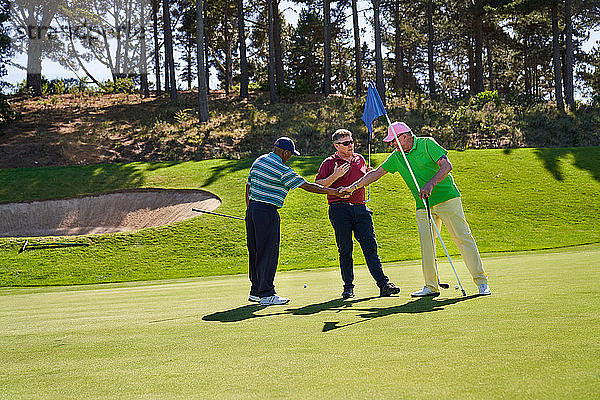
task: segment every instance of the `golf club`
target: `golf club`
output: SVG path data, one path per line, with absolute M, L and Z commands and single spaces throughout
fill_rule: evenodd
M 438 285 L 442 288 L 447 290 L 450 286 L 446 283 L 440 283 L 439 276 L 436 251 L 435 246 L 435 239 L 432 224 L 435 223 L 432 218 L 429 205 L 428 198 L 426 198 L 425 201 L 428 217 L 429 229 L 432 240 L 432 247 L 434 258 L 434 263 L 436 274 Z
M 443 240 L 439 231 L 436 224 L 435 223 L 431 225 L 433 225 L 436 231 L 438 238 L 439 238 L 443 248 L 452 268 L 456 278 L 459 284 L 463 296 L 466 296 L 466 293 L 462 286 L 461 282 L 457 274 L 450 257 Z M 428 204 L 428 200 L 426 197 L 427 207 L 429 210 Z
M 230 218 L 240 220 L 246 220 L 243 218 L 221 214 L 208 211 L 195 208 L 192 208 L 192 211 L 197 212 L 209 214 L 218 216 Z
M 55 242 L 39 243 L 35 243 L 29 244 L 28 240 L 26 240 L 21 247 L 18 252 L 19 254 L 27 249 L 44 248 L 51 248 L 70 247 L 85 246 L 89 246 L 89 243 L 71 242 Z

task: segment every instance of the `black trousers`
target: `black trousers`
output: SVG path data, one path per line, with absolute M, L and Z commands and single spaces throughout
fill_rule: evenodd
M 377 245 L 372 218 L 372 211 L 363 204 L 357 205 L 341 202 L 329 204 L 329 218 L 334 229 L 338 248 L 341 273 L 345 289 L 354 288 L 353 279 L 354 279 L 352 251 L 353 253 L 353 244 L 352 233 L 361 246 L 370 273 L 377 283 L 378 287 L 383 287 L 390 279 L 384 274 L 377 250 Z
M 278 263 L 280 238 L 280 217 L 276 207 L 270 204 L 251 200 L 246 211 L 245 224 L 246 222 L 247 244 L 249 255 L 249 277 L 251 284 L 250 295 L 261 297 L 267 297 L 275 294 L 274 279 Z

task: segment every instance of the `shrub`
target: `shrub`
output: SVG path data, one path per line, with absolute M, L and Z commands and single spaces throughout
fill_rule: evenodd
M 2 128 L 9 122 L 17 118 L 17 114 L 12 108 L 10 102 L 7 96 L 1 93 L 0 94 L 0 134 L 2 134 Z
M 261 89 L 261 85 L 257 82 L 249 82 L 249 83 L 248 87 L 249 91 L 256 91 Z
M 102 89 L 105 94 L 111 94 L 124 93 L 131 94 L 135 92 L 135 84 L 132 79 L 128 78 L 119 78 L 114 81 L 107 81 L 103 83 L 103 87 Z
M 472 97 L 470 101 L 471 105 L 476 105 L 483 106 L 488 103 L 491 102 L 498 106 L 500 105 L 500 98 L 496 89 L 492 91 L 487 91 L 481 92 Z

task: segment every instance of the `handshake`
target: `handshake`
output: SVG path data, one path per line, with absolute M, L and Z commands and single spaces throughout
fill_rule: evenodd
M 358 187 L 354 184 L 351 185 L 346 187 L 340 187 L 336 189 L 334 189 L 336 193 L 335 194 L 340 197 L 342 198 L 346 198 L 350 196 L 354 191 L 358 189 Z

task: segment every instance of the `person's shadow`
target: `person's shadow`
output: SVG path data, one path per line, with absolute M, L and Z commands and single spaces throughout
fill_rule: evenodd
M 320 303 L 311 304 L 298 308 L 285 310 L 293 315 L 309 315 L 316 314 L 323 311 L 332 310 L 336 309 L 340 311 L 345 308 L 351 308 L 355 304 L 377 298 L 377 296 L 363 298 L 350 300 L 339 298 Z
M 479 297 L 480 297 L 480 294 L 462 297 L 438 300 L 433 297 L 423 297 L 418 299 L 401 305 L 383 308 L 371 308 L 361 309 L 359 310 L 365 312 L 357 315 L 364 319 L 339 326 L 340 321 L 330 322 L 325 322 L 322 331 L 327 332 L 332 330 L 341 328 L 378 318 L 401 313 L 423 313 L 443 310 L 445 306 Z
M 288 314 L 297 315 L 311 315 L 327 310 L 348 308 L 357 303 L 367 301 L 377 297 L 368 297 L 349 301 L 340 298 L 318 303 L 312 304 L 298 308 L 286 309 L 280 312 L 261 315 L 257 315 L 256 312 L 264 309 L 268 306 L 262 306 L 258 304 L 252 304 L 239 307 L 229 310 L 216 312 L 202 317 L 204 321 L 234 322 L 238 322 L 249 319 L 260 317 L 265 317 Z
M 232 322 L 237 322 L 249 319 L 258 317 L 262 317 L 262 315 L 257 315 L 254 313 L 267 307 L 268 306 L 262 306 L 258 304 L 251 304 L 229 310 L 217 312 L 202 317 L 202 320 L 207 321 Z
M 282 311 L 261 315 L 255 313 L 268 307 L 257 304 L 252 304 L 246 305 L 229 310 L 216 312 L 202 317 L 203 321 L 216 321 L 224 323 L 243 321 L 249 319 L 261 317 L 269 317 L 279 315 L 311 315 L 330 310 L 337 310 L 337 312 L 352 308 L 356 304 L 379 298 L 376 296 L 357 299 L 346 300 L 339 298 L 319 303 L 311 304 L 297 308 L 289 308 Z M 473 295 L 465 297 L 437 300 L 431 297 L 425 297 L 396 306 L 384 308 L 361 308 L 357 310 L 362 320 L 357 321 L 343 325 L 338 325 L 340 321 L 332 322 L 325 322 L 322 332 L 326 332 L 373 319 L 400 313 L 419 313 L 437 311 L 441 310 L 446 306 L 477 297 L 480 295 Z

